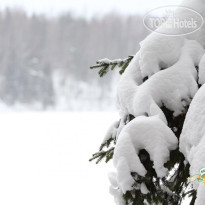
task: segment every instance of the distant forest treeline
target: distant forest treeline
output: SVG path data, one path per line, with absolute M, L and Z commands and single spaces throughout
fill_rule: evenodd
M 95 18 L 88 20 L 81 18 L 75 18 L 70 14 L 65 14 L 55 18 L 47 18 L 44 16 L 28 16 L 24 11 L 16 10 L 7 10 L 0 13 L 0 97 L 1 101 L 10 106 L 17 104 L 21 104 L 28 106 L 35 104 L 42 108 L 57 107 L 69 110 L 90 109 L 104 109 L 103 104 L 106 100 L 109 105 L 109 99 L 113 97 L 112 87 L 113 83 L 112 73 L 103 79 L 99 79 L 96 71 L 89 70 L 89 66 L 95 64 L 96 60 L 107 57 L 111 59 L 118 58 L 123 58 L 136 53 L 139 48 L 139 43 L 148 33 L 143 25 L 141 16 L 133 16 L 125 17 L 115 14 L 109 14 L 101 18 Z

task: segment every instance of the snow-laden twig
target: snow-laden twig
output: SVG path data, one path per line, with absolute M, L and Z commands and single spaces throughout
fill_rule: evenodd
M 96 63 L 96 65 L 90 67 L 90 69 L 100 68 L 100 71 L 98 72 L 100 76 L 101 77 L 102 77 L 110 70 L 108 69 L 113 70 L 116 68 L 114 67 L 119 67 L 120 69 L 119 73 L 122 74 L 125 70 L 133 58 L 133 56 L 128 56 L 128 58 L 122 59 L 118 59 L 112 60 L 106 59 L 98 60 Z

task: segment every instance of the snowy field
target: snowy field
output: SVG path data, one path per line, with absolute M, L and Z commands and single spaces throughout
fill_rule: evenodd
M 1 128 L 0 135 L 0 205 L 78 205 L 83 204 L 96 205 L 114 204 L 113 198 L 109 193 L 109 182 L 107 178 L 107 172 L 111 169 L 111 165 L 102 164 L 96 165 L 87 161 L 93 153 L 96 151 L 109 125 L 119 117 L 116 113 L 50 113 L 46 112 L 32 113 L 13 113 L 0 113 L 0 122 Z

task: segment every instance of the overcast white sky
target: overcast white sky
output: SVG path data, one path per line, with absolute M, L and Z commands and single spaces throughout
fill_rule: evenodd
M 96 13 L 101 14 L 111 11 L 116 11 L 120 12 L 124 14 L 131 14 L 139 12 L 145 12 L 150 9 L 165 5 L 177 5 L 182 0 L 125 0 L 0 0 L 0 9 L 3 9 L 7 7 L 22 7 L 26 9 L 30 13 L 45 13 L 52 16 L 70 10 L 80 15 L 91 16 L 95 15 Z

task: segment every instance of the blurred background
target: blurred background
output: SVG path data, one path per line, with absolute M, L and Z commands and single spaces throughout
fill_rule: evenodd
M 47 15 L 33 13 L 29 14 L 22 8 L 6 8 L 0 12 L 0 99 L 3 109 L 7 107 L 13 110 L 35 110 L 98 111 L 115 110 L 115 100 L 114 100 L 117 75 L 110 73 L 104 78 L 99 79 L 97 71 L 88 69 L 98 60 L 105 57 L 109 57 L 110 59 L 123 58 L 135 54 L 139 47 L 139 43 L 148 33 L 143 25 L 142 16 L 138 15 L 133 15 L 123 16 L 115 12 L 109 12 L 100 17 L 75 16 L 70 11 L 58 15 L 54 17 Z
M 0 141 L 0 201 L 2 205 L 18 204 L 25 205 L 30 204 L 46 205 L 87 204 L 94 205 L 115 204 L 109 193 L 109 183 L 107 179 L 107 172 L 112 169 L 112 165 L 89 163 L 88 160 L 94 152 L 97 152 L 106 130 L 112 122 L 118 119 L 115 96 L 118 83 L 120 77 L 117 68 L 101 79 L 98 75 L 98 70 L 90 70 L 89 67 L 95 64 L 97 60 L 107 57 L 108 59 L 125 58 L 129 55 L 133 55 L 139 50 L 139 42 L 145 38 L 149 33 L 143 25 L 143 15 L 151 9 L 165 5 L 177 5 L 180 0 L 170 0 L 165 2 L 161 0 L 146 0 L 142 2 L 138 0 L 57 0 L 1 0 L 0 6 Z

